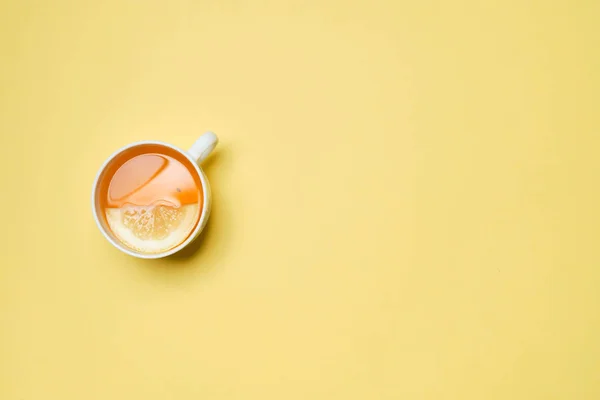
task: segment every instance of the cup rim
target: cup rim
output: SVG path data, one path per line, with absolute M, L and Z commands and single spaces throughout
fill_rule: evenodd
M 114 152 L 107 158 L 99 169 L 94 180 L 92 191 L 91 202 L 94 218 L 97 226 L 103 235 L 114 247 L 131 256 L 143 259 L 155 259 L 167 257 L 181 250 L 193 241 L 204 227 L 209 214 L 211 198 L 210 186 L 207 178 L 196 160 L 194 160 L 188 152 L 172 144 L 160 141 L 150 140 L 134 142 L 120 148 Z M 166 251 L 159 253 L 149 253 L 147 254 L 133 251 L 113 238 L 106 230 L 100 220 L 96 207 L 96 196 L 100 177 L 110 162 L 123 152 L 141 145 L 157 145 L 164 146 L 176 151 L 189 160 L 194 167 L 197 174 L 201 181 L 204 199 L 200 216 L 193 231 L 188 236 L 185 241 L 174 247 Z

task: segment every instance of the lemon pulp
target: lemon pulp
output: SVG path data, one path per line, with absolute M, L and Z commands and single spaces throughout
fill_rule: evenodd
M 163 205 L 143 206 L 127 206 L 119 208 L 106 208 L 106 217 L 110 228 L 116 237 L 125 245 L 137 251 L 144 253 L 161 253 L 179 245 L 190 235 L 196 224 L 199 208 L 197 203 L 178 207 L 174 207 Z

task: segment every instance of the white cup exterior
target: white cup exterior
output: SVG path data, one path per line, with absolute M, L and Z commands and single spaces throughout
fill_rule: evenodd
M 143 141 L 132 143 L 121 148 L 112 154 L 104 163 L 99 170 L 93 183 L 92 196 L 92 209 L 95 221 L 99 229 L 103 235 L 114 247 L 131 256 L 143 259 L 154 259 L 166 257 L 180 251 L 194 241 L 200 234 L 206 225 L 210 214 L 212 202 L 212 196 L 208 180 L 199 163 L 204 160 L 217 145 L 218 139 L 215 134 L 210 131 L 200 136 L 189 151 L 185 151 L 173 145 L 158 141 Z M 165 146 L 179 153 L 190 161 L 199 177 L 202 185 L 203 197 L 203 206 L 200 214 L 200 218 L 193 231 L 186 240 L 175 247 L 164 252 L 158 253 L 143 253 L 134 251 L 120 242 L 110 231 L 107 225 L 102 220 L 97 191 L 102 174 L 111 161 L 123 152 L 134 147 L 147 144 Z

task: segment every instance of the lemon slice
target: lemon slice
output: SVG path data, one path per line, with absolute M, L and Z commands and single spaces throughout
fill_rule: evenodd
M 143 253 L 160 253 L 175 247 L 186 239 L 195 227 L 199 208 L 198 203 L 179 207 L 173 207 L 162 205 L 143 207 L 134 206 L 118 208 L 106 208 L 106 217 L 110 228 L 117 238 L 128 247 Z

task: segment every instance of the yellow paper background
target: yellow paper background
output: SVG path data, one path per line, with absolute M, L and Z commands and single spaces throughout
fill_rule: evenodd
M 500 1 L 269 0 L 181 1 L 0 1 L 0 107 L 2 260 L 0 270 L 0 400 L 140 399 L 600 399 L 600 192 L 598 188 L 600 128 L 600 2 L 592 0 Z M 153 262 L 133 259 L 112 248 L 97 231 L 90 210 L 90 190 L 97 168 L 115 149 L 136 140 L 157 139 L 188 148 L 201 132 L 211 129 L 221 137 L 221 145 L 204 167 L 214 191 L 214 211 L 206 232 L 196 247 L 178 257 Z

